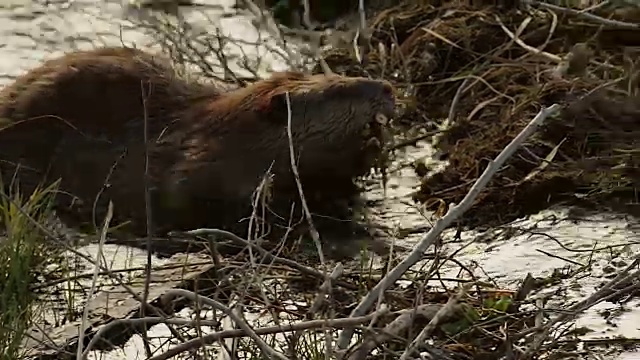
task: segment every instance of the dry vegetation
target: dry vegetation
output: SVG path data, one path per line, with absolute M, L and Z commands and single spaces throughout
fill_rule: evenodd
M 366 65 L 360 65 L 340 49 L 327 55 L 328 64 L 344 73 L 389 78 L 408 94 L 407 107 L 400 121 L 405 124 L 443 119 L 452 124 L 435 145 L 446 155 L 449 164 L 445 171 L 425 178 L 415 198 L 432 209 L 442 203 L 460 202 L 489 162 L 521 131 L 541 108 L 556 103 L 567 105 L 560 116 L 546 122 L 544 128 L 532 136 L 493 179 L 463 220 L 466 225 L 494 226 L 511 221 L 561 202 L 636 212 L 638 208 L 639 160 L 638 145 L 640 104 L 636 98 L 638 86 L 637 60 L 640 30 L 638 8 L 631 6 L 614 8 L 610 5 L 584 12 L 543 3 L 510 7 L 474 6 L 451 2 L 440 5 L 435 2 L 423 2 L 419 5 L 409 3 L 379 13 L 371 22 L 373 33 Z
M 146 313 L 130 315 L 123 321 L 135 325 L 165 323 L 173 330 L 172 346 L 154 354 L 145 334 L 147 358 L 161 360 L 199 348 L 205 358 L 213 358 L 213 346 L 226 339 L 227 353 L 240 354 L 237 358 L 302 359 L 405 359 L 422 357 L 429 359 L 530 359 L 576 352 L 576 342 L 558 342 L 576 316 L 599 301 L 637 292 L 637 259 L 591 296 L 545 319 L 540 310 L 524 310 L 531 292 L 561 279 L 524 279 L 519 289 L 506 290 L 480 280 L 460 262 L 461 276 L 451 284 L 440 277 L 442 264 L 457 260 L 442 253 L 438 240 L 443 230 L 454 223 L 491 226 L 509 221 L 561 202 L 578 203 L 574 193 L 581 192 L 580 203 L 601 209 L 605 206 L 630 211 L 638 208 L 640 108 L 634 100 L 637 82 L 634 47 L 640 38 L 638 8 L 569 9 L 535 2 L 518 8 L 451 2 L 408 1 L 368 19 L 368 43 L 329 50 L 313 47 L 309 53 L 327 61 L 316 69 L 390 79 L 399 89 L 401 106 L 397 126 L 399 133 L 411 127 L 424 127 L 425 120 L 447 119 L 453 126 L 443 131 L 436 145 L 447 154 L 449 164 L 442 173 L 425 178 L 414 198 L 426 204 L 459 204 L 441 210 L 440 218 L 410 254 L 389 252 L 382 267 L 374 268 L 363 253 L 362 263 L 346 265 L 302 256 L 294 249 L 277 246 L 265 250 L 257 239 L 243 239 L 221 231 L 200 229 L 181 236 L 201 239 L 213 235 L 242 249 L 233 255 L 222 255 L 216 245 L 210 249 L 213 270 L 184 289 L 170 290 L 159 303 L 153 303 Z M 210 32 L 195 38 L 179 26 L 149 23 L 178 63 L 199 67 L 205 75 L 240 84 L 248 80 L 233 74 L 221 50 L 230 40 Z M 2 245 L 12 267 L 1 269 L 0 277 L 30 274 L 10 251 L 21 249 L 30 262 L 36 248 L 20 246 L 25 231 L 36 240 L 43 230 L 15 220 L 15 207 L 4 206 L 5 224 L 18 227 Z M 116 322 L 84 331 L 85 342 L 77 352 L 77 344 L 56 354 L 64 358 L 85 357 Z M 177 314 L 184 306 L 215 308 L 208 318 L 185 319 Z M 6 325 L 5 314 L 16 300 L 2 300 L 0 311 L 4 327 L 23 329 L 31 322 L 17 317 L 14 325 Z M 121 284 L 126 282 L 96 261 L 96 271 L 81 276 L 98 281 L 97 272 Z M 237 314 L 241 308 L 271 318 L 268 324 L 256 325 Z M 14 289 L 11 282 L 0 283 L 4 295 L 31 296 L 31 288 Z M 305 65 L 292 57 L 293 50 L 279 50 L 295 69 Z M 15 341 L 1 349 L 7 359 L 16 359 Z M 279 39 L 283 34 L 266 15 L 266 28 Z M 87 313 L 67 321 L 79 321 L 86 330 Z M 32 303 L 29 297 L 21 307 L 14 311 L 27 311 Z M 258 77 L 255 66 L 245 62 L 248 71 Z M 169 306 L 165 307 L 175 298 L 187 299 Z M 218 65 L 214 66 L 206 56 L 214 56 Z M 577 276 L 583 268 L 565 276 Z
M 38 308 L 36 304 L 37 295 L 33 290 L 33 285 L 40 279 L 42 274 L 47 272 L 45 267 L 56 258 L 58 251 L 47 242 L 45 236 L 38 231 L 38 224 L 46 223 L 50 214 L 53 186 L 52 187 L 35 191 L 31 196 L 27 197 L 17 192 L 8 194 L 0 193 L 0 221 L 3 225 L 3 234 L 0 238 L 0 359 L 7 360 L 22 358 L 23 352 L 21 344 L 38 314 Z

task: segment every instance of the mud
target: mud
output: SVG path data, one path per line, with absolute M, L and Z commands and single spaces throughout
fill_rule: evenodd
M 536 16 L 526 37 L 526 44 L 532 48 L 544 48 L 546 61 L 534 56 L 520 45 L 513 46 L 507 29 L 523 23 L 529 14 L 515 9 L 496 9 L 490 6 L 450 4 L 407 4 L 387 10 L 371 21 L 375 30 L 367 64 L 357 64 L 342 50 L 328 52 L 328 64 L 349 74 L 368 74 L 385 77 L 402 85 L 406 94 L 404 115 L 398 123 L 411 125 L 424 123 L 425 119 L 439 122 L 447 131 L 435 141 L 435 148 L 447 162 L 446 168 L 438 173 L 423 177 L 421 186 L 413 198 L 432 212 L 442 203 L 459 203 L 488 164 L 531 120 L 542 107 L 557 103 L 569 106 L 558 118 L 547 120 L 542 129 L 529 139 L 496 175 L 461 222 L 471 227 L 500 225 L 537 212 L 555 204 L 578 205 L 589 208 L 609 208 L 630 213 L 638 213 L 637 188 L 640 178 L 637 172 L 637 137 L 640 104 L 634 94 L 636 83 L 633 76 L 610 80 L 625 68 L 623 57 L 630 43 L 622 38 L 603 47 L 603 35 L 562 20 L 557 36 L 570 38 L 547 43 L 539 30 L 549 28 L 551 19 L 545 15 Z M 612 66 L 595 66 L 604 58 L 612 58 Z M 564 54 L 556 66 L 548 61 L 559 56 L 552 54 Z M 396 41 L 393 50 L 380 51 L 376 43 L 383 49 Z M 494 20 L 493 11 L 500 11 L 501 20 Z M 594 37 L 595 45 L 582 43 Z M 429 23 L 426 29 L 415 25 Z M 580 30 L 584 31 L 583 38 L 577 38 Z M 540 166 L 542 159 L 549 163 Z

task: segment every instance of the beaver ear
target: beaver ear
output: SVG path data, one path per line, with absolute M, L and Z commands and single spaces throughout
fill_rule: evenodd
M 287 112 L 287 102 L 286 93 L 272 93 L 269 97 L 263 104 L 263 110 L 265 114 L 271 118 L 277 118 L 284 117 L 286 120 Z

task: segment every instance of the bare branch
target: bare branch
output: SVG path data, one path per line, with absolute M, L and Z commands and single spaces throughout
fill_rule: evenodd
M 445 216 L 437 220 L 433 227 L 415 246 L 410 254 L 390 271 L 367 295 L 352 312 L 350 316 L 361 316 L 370 308 L 381 293 L 394 283 L 412 266 L 417 263 L 427 249 L 440 237 L 441 233 L 470 208 L 479 194 L 486 186 L 494 175 L 528 137 L 532 135 L 547 118 L 559 111 L 560 105 L 555 104 L 547 108 L 543 108 L 534 118 L 503 150 L 494 160 L 490 162 L 482 174 L 474 184 L 469 192 L 458 205 L 452 204 Z M 353 329 L 344 329 L 338 341 L 338 347 L 343 350 L 348 346 L 353 333 Z

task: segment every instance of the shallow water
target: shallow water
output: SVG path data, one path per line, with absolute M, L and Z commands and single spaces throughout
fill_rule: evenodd
M 477 275 L 493 279 L 500 286 L 514 288 L 529 272 L 536 276 L 547 276 L 557 269 L 591 263 L 590 276 L 569 280 L 550 290 L 545 290 L 535 296 L 550 296 L 549 306 L 575 301 L 591 294 L 599 283 L 609 277 L 611 272 L 621 268 L 637 253 L 640 240 L 638 220 L 628 220 L 621 216 L 591 216 L 579 221 L 556 221 L 542 220 L 552 215 L 562 219 L 566 214 L 566 210 L 556 208 L 516 222 L 510 227 L 519 229 L 522 234 L 504 239 L 495 231 L 488 233 L 465 232 L 459 241 L 446 243 L 445 251 L 451 252 L 475 238 L 482 238 L 467 247 L 455 258 L 477 270 Z M 128 44 L 143 48 L 158 49 L 154 37 L 147 30 L 137 29 L 135 12 L 127 11 L 120 2 L 88 0 L 66 1 L 47 1 L 13 0 L 0 4 L 0 34 L 4 40 L 0 47 L 0 83 L 6 83 L 19 74 L 47 59 L 58 56 L 65 51 L 90 48 L 96 44 L 109 45 Z M 419 182 L 411 168 L 404 167 L 393 173 L 384 192 L 378 182 L 367 194 L 368 199 L 381 201 L 373 210 L 377 222 L 405 233 L 420 227 L 428 229 L 430 218 L 423 216 L 409 197 Z M 181 8 L 183 17 L 197 29 L 212 32 L 217 25 L 226 33 L 250 43 L 269 36 L 258 31 L 253 24 L 253 16 L 245 12 L 237 13 L 234 0 L 202 2 L 203 8 Z M 620 310 L 622 306 L 605 302 L 594 307 L 578 320 L 578 326 L 586 326 L 594 330 L 584 338 L 597 338 L 619 336 L 640 338 L 640 321 L 639 300 L 624 305 L 625 310 L 607 321 L 601 315 L 604 310 Z M 246 46 L 242 48 L 230 45 L 224 52 L 233 59 L 240 59 L 244 54 L 254 58 L 267 56 L 259 68 L 260 74 L 285 69 L 286 65 L 278 56 L 270 56 L 266 47 Z M 113 263 L 113 269 L 143 266 L 147 262 L 144 251 L 109 245 L 105 247 L 105 257 Z M 93 352 L 91 358 L 115 359 L 144 357 L 140 336 L 134 336 L 124 349 L 106 353 Z M 398 163 L 404 163 L 429 156 L 431 151 L 427 143 L 420 143 L 400 155 Z M 421 238 L 421 231 L 398 239 L 398 244 L 409 247 Z M 166 325 L 154 326 L 150 336 L 168 336 Z M 640 359 L 638 353 L 627 353 L 620 356 L 619 360 Z M 459 269 L 453 267 L 444 269 L 448 277 L 455 277 Z M 95 255 L 97 246 L 91 244 L 81 250 Z M 191 309 L 185 309 L 179 315 L 192 316 Z M 619 251 L 604 250 L 590 251 L 613 246 Z M 241 72 L 240 66 L 231 63 L 232 70 Z M 275 46 L 274 40 L 267 40 L 267 46 Z M 449 241 L 452 237 L 449 231 L 444 240 Z M 91 269 L 90 264 L 85 264 L 84 272 Z M 155 265 L 163 262 L 158 259 L 154 259 Z
M 116 46 L 124 44 L 141 48 L 160 50 L 157 40 L 150 29 L 141 29 L 139 25 L 141 20 L 160 15 L 143 10 L 136 11 L 135 2 L 121 2 L 117 0 L 42 0 L 38 1 L 24 0 L 11 0 L 0 3 L 0 35 L 3 40 L 0 46 L 0 82 L 5 83 L 26 70 L 36 66 L 44 60 L 59 56 L 66 51 L 92 48 L 96 46 Z M 180 14 L 191 26 L 193 35 L 203 32 L 214 32 L 218 26 L 223 35 L 252 44 L 261 43 L 261 46 L 239 46 L 230 42 L 224 49 L 225 54 L 229 59 L 229 65 L 232 70 L 242 76 L 252 75 L 235 62 L 245 57 L 256 63 L 261 59 L 260 64 L 256 69 L 261 76 L 272 71 L 285 70 L 287 66 L 280 56 L 275 55 L 268 49 L 275 46 L 275 42 L 263 31 L 259 31 L 253 24 L 254 17 L 246 11 L 238 12 L 235 8 L 235 0 L 205 0 L 196 2 L 198 7 L 180 7 Z M 208 60 L 217 63 L 212 55 Z

